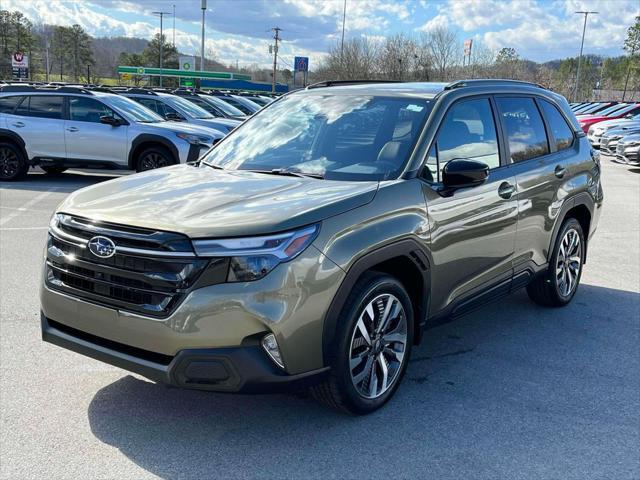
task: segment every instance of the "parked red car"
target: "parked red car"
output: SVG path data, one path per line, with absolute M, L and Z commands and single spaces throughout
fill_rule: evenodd
M 577 118 L 583 131 L 587 133 L 590 126 L 601 121 L 624 117 L 628 114 L 634 114 L 640 112 L 640 103 L 633 103 L 622 107 L 618 104 L 602 111 L 594 115 L 578 115 Z

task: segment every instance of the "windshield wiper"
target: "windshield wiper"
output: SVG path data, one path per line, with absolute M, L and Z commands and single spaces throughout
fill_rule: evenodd
M 301 177 L 307 177 L 319 179 L 324 179 L 324 175 L 317 173 L 305 172 L 296 170 L 286 169 L 280 169 L 262 170 L 252 170 L 254 169 L 246 170 L 256 173 L 261 173 L 266 174 L 286 176 Z

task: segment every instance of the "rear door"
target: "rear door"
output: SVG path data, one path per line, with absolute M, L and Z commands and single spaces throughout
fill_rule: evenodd
M 426 181 L 424 190 L 431 229 L 432 281 L 431 313 L 437 313 L 456 300 L 459 309 L 470 308 L 475 300 L 508 292 L 510 287 L 517 219 L 517 197 L 514 174 L 505 163 L 500 140 L 495 107 L 489 97 L 476 97 L 457 101 L 449 108 L 439 129 L 435 143 L 431 147 L 423 175 Z M 470 159 L 483 162 L 490 167 L 488 179 L 481 185 L 448 192 L 441 190 L 442 171 L 447 162 L 454 159 Z
M 562 207 L 566 193 L 563 184 L 569 178 L 570 160 L 577 153 L 578 143 L 571 128 L 556 106 L 546 100 L 529 96 L 501 96 L 496 98 L 502 125 L 505 133 L 507 153 L 512 170 L 516 177 L 519 203 L 519 216 L 514 259 L 514 271 L 516 275 L 523 271 L 522 282 L 526 282 L 529 273 L 546 263 L 552 230 Z
M 67 97 L 69 116 L 65 122 L 64 135 L 66 146 L 67 156 L 70 160 L 104 162 L 112 163 L 124 166 L 128 165 L 127 148 L 128 124 L 116 126 L 100 123 L 100 116 L 113 116 L 124 122 L 123 118 L 106 105 L 94 98 L 79 95 Z
M 8 128 L 18 133 L 25 142 L 25 148 L 30 159 L 38 158 L 47 159 L 66 159 L 66 154 L 64 136 L 64 97 L 59 95 L 38 94 L 25 96 L 25 97 L 8 121 Z

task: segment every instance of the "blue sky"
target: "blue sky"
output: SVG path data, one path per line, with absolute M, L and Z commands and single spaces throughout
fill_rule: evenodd
M 618 56 L 628 28 L 640 12 L 639 0 L 347 0 L 346 37 L 365 36 L 376 38 L 401 32 L 411 36 L 418 36 L 442 25 L 455 31 L 460 39 L 473 38 L 476 44 L 492 50 L 513 46 L 522 57 L 541 61 L 576 55 L 579 50 L 583 18 L 572 12 L 579 10 L 596 10 L 600 13 L 589 18 L 584 52 Z M 342 25 L 343 0 L 209 0 L 206 15 L 206 52 L 224 63 L 231 64 L 268 66 L 271 60 L 268 50 L 272 35 L 269 29 L 275 26 L 282 28 L 283 43 L 280 51 L 284 67 L 293 63 L 293 55 L 310 55 L 311 68 L 318 63 L 331 44 L 339 41 Z M 94 36 L 134 36 L 148 39 L 159 30 L 159 20 L 151 12 L 161 10 L 171 12 L 176 7 L 176 45 L 185 53 L 199 54 L 200 36 L 201 0 L 0 0 L 2 9 L 20 10 L 33 21 L 64 25 L 78 23 Z M 171 41 L 173 31 L 173 19 L 165 16 L 165 33 Z

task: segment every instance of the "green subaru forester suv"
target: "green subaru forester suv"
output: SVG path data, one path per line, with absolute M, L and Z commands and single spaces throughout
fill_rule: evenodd
M 590 237 L 595 231 L 602 204 L 599 159 L 561 96 L 531 83 L 500 80 L 468 80 L 449 84 L 427 83 L 326 82 L 281 97 L 241 125 L 194 164 L 171 166 L 98 184 L 72 193 L 51 218 L 41 292 L 42 339 L 158 381 L 182 387 L 223 392 L 264 392 L 309 388 L 315 397 L 333 407 L 358 415 L 376 410 L 394 395 L 406 370 L 413 345 L 419 343 L 427 326 L 458 316 L 525 286 L 533 301 L 552 308 L 568 304 L 577 291 Z

